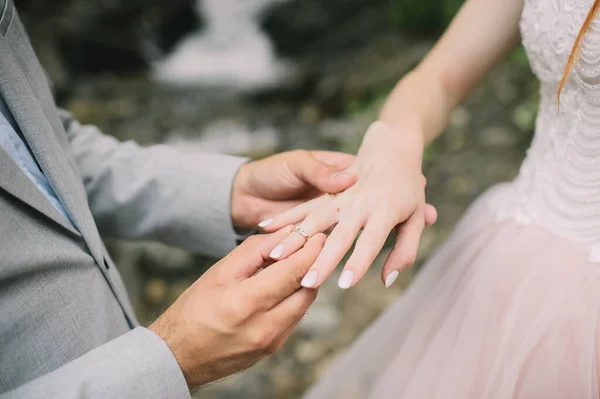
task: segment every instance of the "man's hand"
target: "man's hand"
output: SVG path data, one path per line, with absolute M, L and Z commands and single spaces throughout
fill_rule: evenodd
M 326 193 L 336 194 L 343 191 L 353 185 L 356 181 L 356 177 L 352 174 L 345 171 L 352 163 L 355 157 L 349 154 L 321 151 L 307 151 L 300 150 L 278 154 L 258 161 L 249 163 L 241 167 L 233 183 L 231 212 L 233 225 L 239 229 L 248 229 L 255 228 L 260 221 L 265 221 L 261 228 L 268 224 L 268 218 L 273 217 L 297 205 Z
M 287 227 L 274 234 L 250 237 L 226 257 L 211 268 L 178 298 L 174 304 L 149 327 L 167 343 L 179 364 L 190 388 L 214 381 L 243 369 L 265 356 L 278 350 L 294 329 L 316 297 L 318 291 L 301 287 L 300 282 L 322 249 L 325 239 L 323 234 L 315 235 L 300 251 L 270 267 L 269 253 L 281 240 L 291 232 L 291 227 Z

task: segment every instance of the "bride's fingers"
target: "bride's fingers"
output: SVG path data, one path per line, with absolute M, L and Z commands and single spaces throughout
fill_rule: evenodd
M 287 257 L 294 253 L 298 250 L 303 247 L 307 239 L 301 232 L 305 234 L 309 237 L 327 230 L 333 225 L 338 222 L 339 215 L 335 208 L 334 203 L 323 207 L 311 213 L 302 221 L 298 225 L 302 232 L 292 231 L 278 246 L 274 248 L 270 255 L 271 258 L 279 260 Z
M 438 215 L 437 212 L 436 208 L 432 205 L 428 204 L 425 205 L 424 214 L 424 220 L 425 226 L 431 226 L 436 223 Z
M 355 246 L 353 253 L 346 264 L 338 282 L 340 288 L 346 289 L 354 285 L 363 277 L 383 247 L 388 236 L 394 225 L 390 220 L 389 215 L 383 215 L 379 216 L 374 216 L 369 219 Z
M 417 255 L 421 235 L 424 228 L 424 207 L 419 207 L 408 220 L 398 227 L 398 232 L 395 245 L 392 251 L 388 256 L 384 264 L 382 272 L 382 280 L 387 287 L 391 286 L 397 279 L 399 272 L 413 265 Z
M 317 259 L 309 271 L 304 277 L 302 281 L 302 286 L 309 288 L 314 288 L 319 287 L 341 261 L 345 254 L 348 252 L 364 223 L 365 218 L 355 216 L 350 218 L 341 218 L 326 242 L 324 247 Z
M 268 233 L 276 231 L 288 225 L 297 223 L 305 218 L 310 213 L 316 209 L 323 206 L 328 203 L 333 201 L 333 197 L 328 195 L 324 195 L 306 202 L 305 202 L 278 215 L 272 218 L 261 221 L 258 226 Z
M 432 205 L 430 204 L 426 204 L 425 207 L 424 216 L 425 222 L 425 226 L 432 226 L 437 220 L 437 212 L 436 208 Z M 424 189 L 427 185 L 427 181 L 426 177 L 422 174 L 422 180 Z

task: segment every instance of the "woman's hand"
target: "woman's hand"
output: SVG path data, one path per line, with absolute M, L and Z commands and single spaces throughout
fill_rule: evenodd
M 421 234 L 425 225 L 434 223 L 437 216 L 435 208 L 425 203 L 425 180 L 421 171 L 423 144 L 418 135 L 404 137 L 383 122 L 375 122 L 368 129 L 356 159 L 349 171 L 357 175 L 358 181 L 351 187 L 338 195 L 325 195 L 300 205 L 277 216 L 269 224 L 260 226 L 269 233 L 290 224 L 296 224 L 309 236 L 326 231 L 337 224 L 328 239 L 324 248 L 302 282 L 304 287 L 318 287 L 330 274 L 350 249 L 356 236 L 362 231 L 353 253 L 346 264 L 338 283 L 341 288 L 349 288 L 361 279 L 382 248 L 391 230 L 396 229 L 396 245 L 385 262 L 382 273 L 382 280 L 388 288 L 396 279 L 400 270 L 412 265 L 416 257 Z M 270 253 L 273 259 L 282 259 L 295 252 L 305 244 L 306 238 L 297 232 L 293 232 Z

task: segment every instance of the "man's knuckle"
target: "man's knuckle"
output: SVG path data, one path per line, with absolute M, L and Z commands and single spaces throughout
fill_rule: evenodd
M 308 289 L 304 288 L 296 294 L 302 296 L 292 313 L 292 316 L 298 319 L 298 321 L 304 316 L 308 308 L 313 304 L 317 297 L 318 293 L 318 289 Z
M 247 296 L 249 297 L 245 298 L 246 308 L 250 313 L 255 313 L 261 310 L 262 304 L 264 303 L 263 296 L 261 293 L 256 293 L 255 295 Z
M 295 285 L 300 286 L 300 284 L 302 280 L 305 276 L 308 271 L 309 265 L 305 264 L 307 263 L 305 259 L 300 259 L 294 266 L 294 267 L 291 273 L 292 283 Z
M 278 352 L 283 346 L 283 342 L 278 342 L 276 341 L 267 346 L 267 347 L 265 351 L 267 355 L 272 355 Z
M 228 301 L 228 312 L 230 317 L 236 322 L 240 322 L 245 320 L 254 312 L 252 300 L 245 298 L 236 297 Z
M 265 353 L 268 351 L 273 342 L 274 335 L 271 327 L 265 326 L 260 327 L 256 328 L 249 331 L 247 338 L 249 344 L 252 349 L 253 350 Z
M 314 289 L 309 289 L 311 290 L 307 290 L 306 294 L 305 303 L 305 308 L 307 308 L 314 303 L 314 302 L 317 298 L 318 292 L 318 290 Z
M 248 331 L 247 334 L 246 339 L 249 346 L 252 350 L 256 350 L 260 349 L 260 348 L 263 343 L 263 335 L 262 330 L 257 328 L 258 329 L 253 329 Z
M 253 235 L 249 237 L 244 241 L 245 246 L 249 248 L 252 248 L 259 244 L 262 241 L 260 236 L 258 235 Z
M 228 257 L 237 260 L 244 259 L 248 256 L 255 251 L 256 246 L 256 242 L 253 235 L 245 239 L 237 248 L 228 255 Z

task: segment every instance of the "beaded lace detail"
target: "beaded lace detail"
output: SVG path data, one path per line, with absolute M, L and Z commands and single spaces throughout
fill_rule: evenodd
M 537 119 L 534 139 L 516 179 L 504 188 L 505 194 L 495 197 L 498 220 L 512 219 L 521 224 L 535 223 L 559 235 L 581 243 L 590 249 L 589 261 L 600 262 L 600 17 L 595 19 L 583 39 L 580 52 L 562 93 L 560 111 L 557 106 L 556 92 L 571 49 L 578 33 L 592 5 L 593 0 L 524 0 L 524 7 L 520 25 L 523 42 L 533 70 L 541 82 L 540 107 Z

